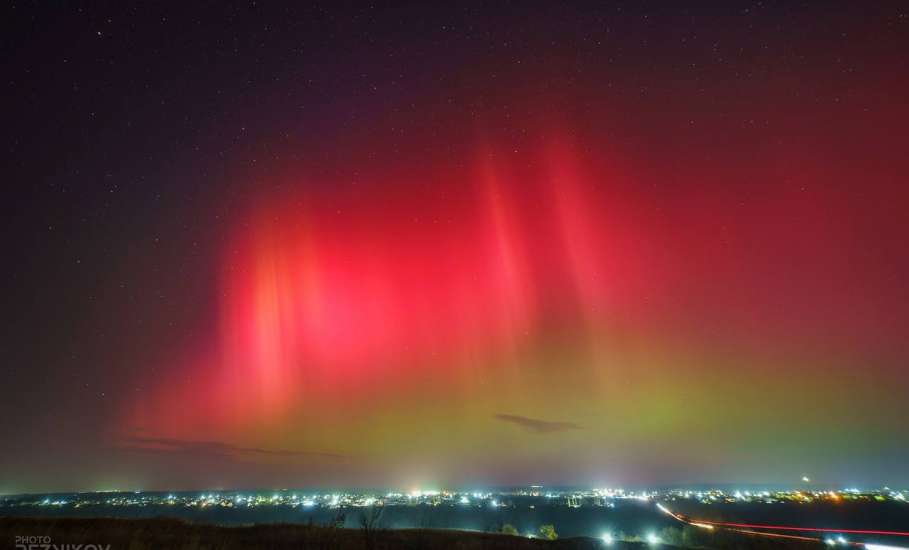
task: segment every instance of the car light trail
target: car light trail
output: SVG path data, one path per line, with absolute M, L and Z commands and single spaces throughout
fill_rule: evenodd
M 820 539 L 800 536 L 765 532 L 767 531 L 752 531 L 756 529 L 778 531 L 787 531 L 846 534 L 876 535 L 909 537 L 909 532 L 885 530 L 847 529 L 789 526 L 724 522 L 719 522 L 689 518 L 675 513 L 670 510 L 663 504 L 658 502 L 656 506 L 659 510 L 680 522 L 694 526 L 709 529 L 720 527 L 728 528 L 738 532 L 757 535 L 815 541 L 820 541 Z M 834 542 L 845 545 L 862 545 L 873 550 L 893 550 L 901 547 L 889 547 L 881 545 L 857 543 L 847 541 L 841 536 Z
M 909 532 L 884 530 L 845 529 L 810 527 L 788 526 L 740 523 L 716 522 L 702 520 L 695 520 L 700 523 L 717 526 L 742 528 L 809 532 L 838 533 L 873 535 L 900 536 L 909 537 Z
M 685 523 L 689 522 L 684 518 L 675 514 L 662 504 L 660 503 L 656 503 L 656 507 L 661 511 L 679 521 Z

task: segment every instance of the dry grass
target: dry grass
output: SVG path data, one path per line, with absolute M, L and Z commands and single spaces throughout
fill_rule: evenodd
M 93 518 L 89 519 L 65 518 L 0 518 L 0 546 L 14 548 L 16 536 L 49 536 L 53 545 L 97 545 L 102 548 L 109 546 L 110 550 L 157 550 L 162 549 L 203 550 L 266 549 L 273 550 L 296 549 L 353 550 L 421 549 L 434 548 L 449 550 L 543 550 L 604 549 L 599 539 L 575 538 L 550 541 L 491 533 L 424 529 L 376 530 L 370 539 L 364 530 L 305 524 L 275 524 L 228 527 L 206 524 L 196 524 L 170 518 L 138 519 Z M 817 550 L 820 545 L 759 539 L 728 533 L 710 540 L 698 541 L 698 548 L 737 549 Z M 648 545 L 637 542 L 616 542 L 611 548 L 615 550 L 649 550 Z M 679 547 L 662 544 L 659 550 L 672 550 Z

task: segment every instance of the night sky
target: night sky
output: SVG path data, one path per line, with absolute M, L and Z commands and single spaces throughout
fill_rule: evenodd
M 0 491 L 363 486 L 407 489 L 519 484 L 647 485 L 702 483 L 799 483 L 802 476 L 837 485 L 909 484 L 909 8 L 897 3 L 649 3 L 580 4 L 496 2 L 445 7 L 428 2 L 371 7 L 266 3 L 126 6 L 46 2 L 6 5 L 3 16 L 3 326 L 0 344 Z

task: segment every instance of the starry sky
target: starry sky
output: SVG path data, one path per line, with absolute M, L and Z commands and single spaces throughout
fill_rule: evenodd
M 364 486 L 409 489 L 521 484 L 640 485 L 708 483 L 798 483 L 803 475 L 834 485 L 909 483 L 909 331 L 909 181 L 909 12 L 904 4 L 733 2 L 478 3 L 361 5 L 200 2 L 186 5 L 12 4 L 4 7 L 3 70 L 3 319 L 0 377 L 0 491 Z

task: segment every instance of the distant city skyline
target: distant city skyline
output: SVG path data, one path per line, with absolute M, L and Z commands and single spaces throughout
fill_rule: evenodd
M 170 492 L 106 492 L 54 495 L 23 495 L 0 498 L 0 515 L 16 517 L 45 516 L 91 516 L 143 518 L 166 516 L 186 519 L 193 523 L 214 521 L 222 525 L 283 523 L 330 524 L 353 527 L 361 514 L 375 514 L 385 528 L 435 528 L 489 531 L 535 538 L 547 524 L 568 537 L 597 537 L 609 546 L 616 540 L 644 540 L 652 544 L 693 544 L 692 528 L 707 538 L 721 532 L 824 542 L 830 546 L 863 546 L 873 549 L 882 542 L 903 542 L 909 535 L 898 523 L 909 497 L 909 490 L 749 490 L 689 489 L 634 491 L 610 488 L 557 490 L 534 486 L 505 490 L 379 492 L 375 491 L 301 491 L 297 490 Z M 830 508 L 849 508 L 850 514 L 836 516 L 836 524 L 829 523 Z M 760 522 L 743 522 L 739 513 L 755 514 L 759 509 Z M 733 521 L 717 517 L 718 509 L 735 513 Z M 786 524 L 768 522 L 773 518 L 787 518 Z

